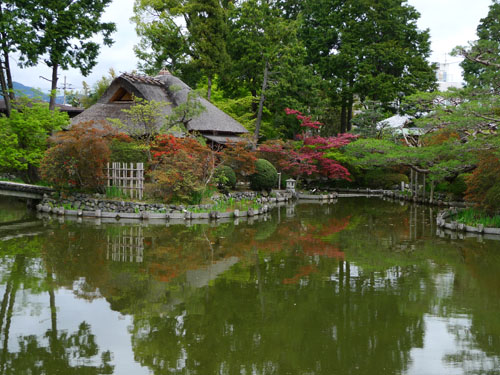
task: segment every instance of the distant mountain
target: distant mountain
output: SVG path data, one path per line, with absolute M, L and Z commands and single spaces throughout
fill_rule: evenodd
M 41 91 L 32 87 L 29 87 L 17 82 L 13 82 L 13 87 L 16 92 L 17 95 L 21 94 L 31 98 L 39 98 L 44 101 L 49 102 L 50 98 L 48 94 Z M 63 103 L 63 96 L 56 96 L 56 103 L 61 104 Z

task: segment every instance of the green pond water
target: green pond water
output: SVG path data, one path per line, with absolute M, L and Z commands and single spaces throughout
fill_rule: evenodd
M 434 224 L 437 209 L 396 203 L 376 198 L 345 198 L 330 204 L 301 204 L 274 209 L 266 219 L 214 225 L 133 224 L 37 217 L 26 212 L 24 204 L 0 199 L 0 374 L 246 374 L 409 374 L 413 375 L 472 374 L 500 374 L 500 239 L 481 237 L 456 238 L 453 234 L 439 232 Z

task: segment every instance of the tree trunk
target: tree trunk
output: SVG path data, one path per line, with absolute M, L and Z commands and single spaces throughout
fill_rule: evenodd
M 9 91 L 9 96 L 11 100 L 11 101 L 15 100 L 15 95 L 13 86 L 13 82 L 11 72 L 9 59 L 8 50 L 4 49 L 4 62 L 7 80 L 7 84 Z
M 5 79 L 4 72 L 4 66 L 0 58 L 0 84 L 2 92 L 2 96 L 4 97 L 5 107 L 6 105 L 6 116 L 10 118 L 11 108 L 11 104 L 9 92 L 7 84 Z
M 423 192 L 422 197 L 424 200 L 425 202 L 426 194 L 426 174 L 423 174 Z
M 0 314 L 0 332 L 2 331 L 8 303 L 11 289 L 12 287 L 12 282 L 10 279 L 7 283 L 1 305 Z
M 418 173 L 419 172 L 415 171 L 415 175 L 414 188 L 415 189 L 414 192 L 414 197 L 418 198 L 418 186 L 419 188 L 418 181 Z
M 210 103 L 211 101 L 212 85 L 212 77 L 210 76 L 208 76 L 207 89 L 207 99 Z
M 340 114 L 341 120 L 340 129 L 340 133 L 345 133 L 347 129 L 347 104 L 345 98 L 342 99 L 341 110 L 341 116 Z
M 347 117 L 346 126 L 347 132 L 350 132 L 352 129 L 352 120 L 353 110 L 354 98 L 352 94 L 351 94 L 348 101 L 348 106 Z
M 433 203 L 434 187 L 434 181 L 431 181 L 430 192 L 430 201 L 431 205 Z
M 410 169 L 410 189 L 409 189 L 411 194 L 409 195 L 413 196 L 414 177 L 414 173 L 413 169 Z
M 253 98 L 251 105 L 252 111 L 255 116 L 256 116 L 258 109 L 257 95 L 257 91 L 255 89 L 251 89 L 253 90 L 250 90 Z
M 266 60 L 265 64 L 263 80 L 260 99 L 257 115 L 254 136 L 254 145 L 256 146 L 258 142 L 259 138 L 260 128 L 262 119 L 264 100 L 265 102 L 265 92 L 267 88 L 268 75 L 269 71 L 267 70 L 269 69 L 268 60 Z
M 7 43 L 8 39 L 6 33 L 2 31 L 1 36 L 1 47 L 3 52 L 4 60 L 4 65 L 3 67 L 5 71 L 6 76 L 6 80 L 8 91 L 8 96 L 12 102 L 15 98 L 15 94 L 13 90 L 13 83 L 10 66 L 9 53 L 9 49 Z M 0 4 L 0 19 L 3 15 L 3 10 L 1 6 L 1 1 Z M 10 113 L 10 109 L 8 112 Z M 3 91 L 3 85 L 2 88 Z M 7 99 L 6 102 L 7 105 Z
M 2 353 L 0 361 L 0 373 L 3 374 L 5 373 L 5 366 L 7 361 L 8 353 L 8 346 L 10 331 L 10 329 L 15 301 L 17 292 L 22 278 L 20 276 L 24 274 L 25 268 L 25 257 L 21 255 L 16 255 L 15 261 L 11 272 L 11 276 L 9 282 L 13 283 L 9 290 L 8 305 L 5 318 L 6 318 L 5 325 L 2 332 L 4 337 Z
M 54 357 L 57 352 L 58 341 L 57 328 L 57 309 L 55 300 L 54 285 L 54 281 L 53 274 L 51 270 L 47 270 L 47 276 L 46 278 L 49 296 L 49 302 L 51 317 L 51 326 L 49 340 L 49 345 L 51 349 L 51 352 Z
M 57 78 L 58 64 L 56 63 L 53 64 L 52 72 L 51 89 L 49 106 L 49 110 L 53 110 L 55 109 L 55 105 L 57 85 L 58 77 Z
M 29 183 L 35 183 L 39 181 L 40 181 L 40 177 L 38 168 L 32 164 L 30 163 L 28 163 L 28 167 L 26 173 L 26 178 Z

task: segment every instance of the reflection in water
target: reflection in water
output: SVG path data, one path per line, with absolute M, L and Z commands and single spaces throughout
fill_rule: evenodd
M 32 216 L 27 210 L 27 203 L 12 197 L 6 197 L 0 196 L 0 224 L 10 222 L 21 220 L 26 218 Z
M 0 309 L 2 335 L 1 370 L 5 373 L 30 373 L 19 365 L 39 366 L 41 373 L 69 373 L 164 374 L 168 373 L 199 374 L 500 374 L 500 287 L 498 241 L 467 238 L 462 240 L 436 236 L 433 209 L 373 199 L 344 199 L 333 205 L 305 204 L 273 211 L 271 217 L 251 223 L 231 222 L 215 226 L 203 225 L 89 224 L 58 220 L 44 223 L 48 234 L 25 237 L 20 229 L 15 236 L 0 243 L 0 278 L 4 297 Z
M 123 228 L 120 228 L 118 234 L 108 235 L 107 240 L 107 260 L 126 262 L 135 262 L 140 263 L 143 261 L 144 253 L 144 241 L 142 227 L 127 227 Z

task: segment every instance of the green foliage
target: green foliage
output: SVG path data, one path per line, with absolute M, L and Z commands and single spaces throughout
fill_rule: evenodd
M 128 121 L 124 123 L 119 119 L 109 119 L 110 122 L 116 127 L 124 130 L 133 137 L 138 138 L 143 138 L 146 143 L 147 144 L 151 143 L 155 136 L 161 132 L 167 130 L 167 116 L 165 113 L 166 108 L 170 103 L 151 100 L 151 101 L 136 97 L 134 97 L 134 105 L 127 109 L 121 109 L 126 115 Z
M 143 142 L 143 148 L 147 153 L 149 162 L 152 160 L 148 147 L 157 135 L 174 129 L 181 132 L 186 132 L 187 125 L 191 119 L 200 115 L 205 109 L 199 100 L 196 92 L 190 91 L 185 102 L 174 106 L 170 114 L 166 114 L 166 109 L 170 103 L 151 100 L 151 101 L 136 97 L 134 97 L 135 104 L 128 109 L 121 109 L 127 115 L 127 122 L 123 122 L 119 119 L 108 119 L 114 126 L 124 130 L 133 137 Z M 169 90 L 176 90 L 180 88 L 172 86 Z
M 408 177 L 404 174 L 399 173 L 395 173 L 384 169 L 375 169 L 369 171 L 365 174 L 363 178 L 364 186 L 372 188 L 377 188 L 390 189 L 401 185 L 401 182 L 404 182 L 405 184 L 409 183 Z
M 460 174 L 449 184 L 448 188 L 448 192 L 450 192 L 456 198 L 462 198 L 465 194 L 467 189 L 467 185 L 466 181 L 470 176 L 470 174 Z
M 57 73 L 59 68 L 67 70 L 71 67 L 79 70 L 86 77 L 97 63 L 100 45 L 91 38 L 101 34 L 103 38 L 103 45 L 110 46 L 113 42 L 110 35 L 117 29 L 114 23 L 101 22 L 101 17 L 106 7 L 110 4 L 112 0 L 75 0 L 66 4 L 58 0 L 29 1 L 25 0 L 20 0 L 16 2 L 19 10 L 18 17 L 20 23 L 31 27 L 32 32 L 28 33 L 23 41 L 16 46 L 21 55 L 20 60 L 23 66 L 36 66 L 41 58 L 47 66 L 52 68 L 53 75 L 51 101 L 50 106 L 53 110 L 55 103 L 55 90 L 57 86 Z
M 496 0 L 491 3 L 487 17 L 481 19 L 477 29 L 477 33 L 478 39 L 467 46 L 460 46 L 454 49 L 454 54 L 465 58 L 461 64 L 464 72 L 464 78 L 468 87 L 479 89 L 485 89 L 496 94 L 500 94 L 499 86 L 500 80 L 498 72 L 500 64 L 500 3 Z
M 33 102 L 26 98 L 21 98 L 15 105 L 16 109 L 13 109 L 10 117 L 0 116 L 0 170 L 13 170 L 26 171 L 29 166 L 38 167 L 47 147 L 47 139 L 51 132 L 59 130 L 68 124 L 68 117 L 66 113 L 62 113 L 58 111 L 50 111 L 46 103 Z
M 28 167 L 21 161 L 23 160 L 22 155 L 18 147 L 18 139 L 16 134 L 13 134 L 11 130 L 1 126 L 0 129 L 0 171 L 18 170 L 22 170 Z M 0 118 L 0 124 L 2 123 L 3 118 Z
M 500 208 L 500 184 L 495 184 L 497 185 L 494 185 L 487 191 L 484 202 L 487 207 L 496 208 L 496 209 Z M 500 227 L 500 215 L 498 218 L 498 222 L 497 227 Z
M 425 139 L 434 137 L 438 134 L 445 135 L 466 141 L 479 141 L 483 144 L 494 141 L 491 136 L 494 132 L 491 124 L 500 121 L 500 114 L 498 110 L 500 106 L 500 96 L 494 95 L 490 92 L 471 88 L 464 89 L 450 89 L 445 92 L 419 93 L 405 98 L 403 105 L 406 113 L 417 115 L 423 113 L 428 114 L 414 121 L 417 126 L 423 128 L 424 132 L 431 131 Z
M 106 191 L 105 192 L 106 198 L 110 199 L 117 198 L 126 198 L 128 197 L 127 194 L 122 191 L 122 190 L 115 186 L 110 186 L 112 187 L 106 187 Z
M 500 228 L 500 215 L 492 215 L 484 211 L 472 208 L 470 208 L 463 210 L 459 211 L 457 214 L 452 216 L 452 220 L 468 225 L 472 226 L 476 226 L 481 224 L 485 227 L 491 227 Z M 497 206 L 500 202 L 500 186 L 496 186 L 494 189 L 495 191 L 491 194 L 495 197 L 491 197 L 496 201 Z
M 252 190 L 258 191 L 262 190 L 269 191 L 276 187 L 278 180 L 277 171 L 275 167 L 268 161 L 264 159 L 258 159 L 256 162 L 256 172 L 250 176 L 250 186 Z
M 302 2 L 302 15 L 304 22 L 301 29 L 301 34 L 308 51 L 309 59 L 324 80 L 330 100 L 342 108 L 340 119 L 340 132 L 350 131 L 350 124 L 355 95 L 363 101 L 368 99 L 380 102 L 386 107 L 392 107 L 396 100 L 417 90 L 426 90 L 434 88 L 436 79 L 434 71 L 425 59 L 431 54 L 429 30 L 418 30 L 416 22 L 420 15 L 412 6 L 398 0 L 385 0 L 374 2 L 370 0 L 360 0 L 355 2 L 306 0 Z
M 189 84 L 194 84 L 203 72 L 211 81 L 219 72 L 223 72 L 228 58 L 226 53 L 227 13 L 221 3 L 215 0 L 190 0 L 184 1 L 176 0 L 168 1 L 142 0 L 136 2 L 134 6 L 134 16 L 132 20 L 136 25 L 136 31 L 140 39 L 139 45 L 134 48 L 136 55 L 141 61 L 139 65 L 140 69 L 150 74 L 154 74 L 166 67 L 173 73 L 179 76 Z
M 109 76 L 103 76 L 90 87 L 84 80 L 83 84 L 83 95 L 79 99 L 79 105 L 81 105 L 85 108 L 88 108 L 97 102 L 108 88 L 113 80 L 117 76 L 113 68 L 109 68 Z
M 355 128 L 354 133 L 365 137 L 380 138 L 381 134 L 381 129 L 377 129 L 377 124 L 381 121 L 391 116 L 390 112 L 386 111 L 381 104 L 372 101 L 368 101 L 364 103 L 364 108 L 361 113 L 357 114 L 353 119 L 352 122 Z
M 235 188 L 237 180 L 236 175 L 234 171 L 231 167 L 223 165 L 217 168 L 214 174 L 215 182 L 216 180 L 218 185 L 222 188 Z
M 475 151 L 481 145 L 481 141 L 475 142 L 463 143 L 454 138 L 452 138 L 437 144 L 432 144 L 422 147 L 408 147 L 400 143 L 395 143 L 391 141 L 382 139 L 361 139 L 351 143 L 344 148 L 344 152 L 354 159 L 354 164 L 362 168 L 370 169 L 376 166 L 381 167 L 397 167 L 402 166 L 406 167 L 411 166 L 425 172 L 428 177 L 428 181 L 436 183 L 442 182 L 446 179 L 454 179 L 457 175 L 472 170 L 477 160 L 477 155 Z
M 290 107 L 301 109 L 315 108 L 321 104 L 316 95 L 319 82 L 312 69 L 305 61 L 307 54 L 305 47 L 298 37 L 299 21 L 287 18 L 275 3 L 259 0 L 250 0 L 241 3 L 233 9 L 230 15 L 230 28 L 227 48 L 231 58 L 231 65 L 229 70 L 221 79 L 221 84 L 225 90 L 233 95 L 240 92 L 242 87 L 253 96 L 252 111 L 256 119 L 256 131 L 260 137 L 260 122 L 262 117 L 266 117 L 263 111 L 264 103 L 270 112 L 274 124 L 273 129 L 261 127 L 264 134 L 268 137 L 284 136 L 293 137 L 296 133 L 297 127 L 289 128 L 290 121 L 285 118 L 284 109 Z M 308 91 L 308 95 L 304 95 L 304 90 Z
M 110 159 L 111 162 L 139 163 L 146 163 L 148 160 L 148 156 L 149 148 L 145 145 L 134 142 L 130 142 L 122 141 L 118 139 L 113 139 L 110 145 L 111 154 Z

